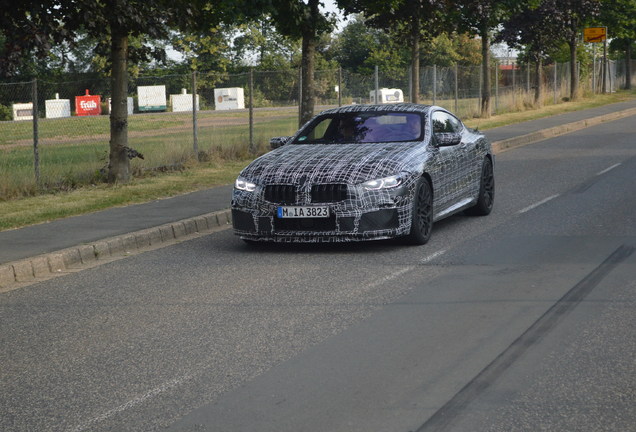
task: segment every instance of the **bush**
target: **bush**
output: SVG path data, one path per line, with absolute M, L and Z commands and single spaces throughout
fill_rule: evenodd
M 13 116 L 12 109 L 9 107 L 0 104 L 0 121 L 9 121 L 13 119 L 12 116 Z

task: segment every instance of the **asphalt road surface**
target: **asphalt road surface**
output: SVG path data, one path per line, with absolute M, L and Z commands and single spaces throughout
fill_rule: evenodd
M 0 431 L 397 431 L 636 431 L 636 118 L 631 117 L 500 154 L 496 160 L 497 195 L 494 213 L 481 219 L 459 215 L 436 224 L 431 242 L 421 248 L 386 242 L 339 245 L 277 245 L 253 248 L 241 242 L 228 230 L 16 290 L 0 294 Z

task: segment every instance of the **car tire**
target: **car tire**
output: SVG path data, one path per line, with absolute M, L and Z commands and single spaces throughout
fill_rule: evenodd
M 405 241 L 409 244 L 418 245 L 422 245 L 427 243 L 431 237 L 433 222 L 433 194 L 432 187 L 426 178 L 420 178 L 416 185 L 413 201 L 413 206 L 410 233 L 405 237 Z
M 466 210 L 466 214 L 473 216 L 484 216 L 490 214 L 494 206 L 495 188 L 495 183 L 493 166 L 490 158 L 485 158 L 481 174 L 479 195 L 476 204 L 472 207 Z

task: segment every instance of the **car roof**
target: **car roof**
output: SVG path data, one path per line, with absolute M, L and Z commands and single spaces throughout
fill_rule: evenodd
M 350 105 L 329 109 L 321 112 L 320 115 L 327 114 L 353 113 L 360 112 L 409 112 L 428 113 L 434 108 L 440 108 L 429 105 L 425 105 L 409 103 L 399 103 L 395 104 L 378 104 L 372 105 L 360 104 Z

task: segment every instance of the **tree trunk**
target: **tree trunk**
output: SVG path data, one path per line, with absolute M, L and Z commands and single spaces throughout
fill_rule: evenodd
M 302 57 L 301 61 L 302 69 L 302 90 L 300 125 L 301 126 L 311 119 L 314 115 L 315 95 L 313 90 L 314 70 L 314 58 L 316 42 L 312 36 L 304 35 L 302 41 Z
M 412 32 L 411 36 L 412 40 L 412 52 L 411 75 L 412 79 L 410 92 L 411 94 L 411 103 L 419 103 L 420 73 L 420 26 L 418 17 L 414 17 L 412 24 L 413 24 Z
M 491 114 L 491 86 L 490 57 L 490 43 L 488 29 L 484 28 L 481 32 L 482 52 L 482 71 L 483 69 L 482 78 L 483 78 L 482 85 L 481 112 L 481 118 L 489 118 Z
M 570 50 L 570 100 L 573 101 L 577 100 L 579 95 L 579 84 L 577 66 L 577 47 L 576 36 L 568 42 Z
M 535 103 L 539 108 L 542 104 L 542 99 L 541 101 L 542 91 L 542 62 L 541 58 L 537 58 L 535 62 Z
M 301 59 L 302 75 L 302 87 L 301 92 L 302 96 L 300 110 L 299 126 L 301 126 L 311 119 L 314 115 L 315 102 L 314 81 L 315 55 L 317 40 L 315 24 L 320 13 L 318 6 L 319 4 L 318 0 L 309 0 L 310 18 L 309 22 L 302 31 L 302 55 Z
M 631 74 L 632 76 L 631 67 L 631 46 L 632 40 L 628 38 L 627 42 L 626 53 L 626 59 L 625 70 L 626 76 L 625 87 L 628 91 L 632 88 L 631 83 Z
M 124 29 L 116 28 L 111 28 L 112 46 L 111 44 L 112 65 L 111 88 L 112 96 L 110 118 L 110 148 L 108 182 L 113 183 L 120 182 L 124 183 L 130 181 L 130 163 L 127 152 L 128 146 L 127 132 L 128 128 L 127 119 L 127 87 L 128 83 L 127 76 L 128 36 Z

